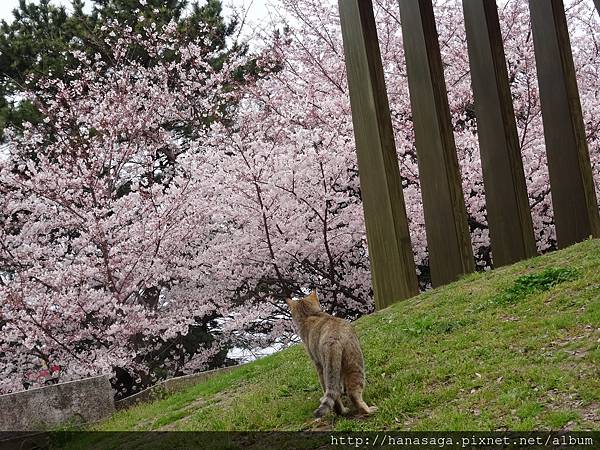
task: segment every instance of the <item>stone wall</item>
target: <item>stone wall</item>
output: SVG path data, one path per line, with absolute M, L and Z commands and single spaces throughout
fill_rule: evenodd
M 87 423 L 99 421 L 112 415 L 115 410 L 112 388 L 108 376 L 104 375 L 14 393 L 0 396 L 0 431 L 31 431 L 48 429 L 66 423 Z
M 204 381 L 216 375 L 228 372 L 239 367 L 238 365 L 165 380 L 130 397 L 114 402 L 112 389 L 107 375 L 100 376 L 33 389 L 0 396 L 0 441 L 10 435 L 4 432 L 31 431 L 38 431 L 51 429 L 65 423 L 80 424 L 93 423 L 109 417 L 117 410 L 128 408 L 142 402 L 147 402 L 162 398 L 168 394 L 180 391 Z

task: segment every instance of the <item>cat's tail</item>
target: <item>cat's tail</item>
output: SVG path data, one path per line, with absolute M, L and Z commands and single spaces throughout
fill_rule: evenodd
M 335 403 L 340 399 L 342 385 L 341 380 L 342 352 L 344 350 L 338 345 L 331 345 L 325 359 L 323 366 L 323 376 L 325 387 L 325 393 L 321 399 L 321 403 L 318 409 L 314 413 L 316 417 L 322 417 L 334 408 Z

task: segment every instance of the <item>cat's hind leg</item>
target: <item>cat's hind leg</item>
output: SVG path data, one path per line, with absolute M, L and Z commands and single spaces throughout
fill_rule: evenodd
M 323 379 L 325 386 L 325 394 L 320 398 L 321 403 L 314 413 L 315 417 L 322 417 L 330 411 L 335 409 L 338 402 L 340 403 L 340 412 L 345 410 L 340 400 L 341 390 L 341 377 L 342 349 L 336 345 L 330 345 L 324 355 L 323 370 Z
M 369 415 L 374 413 L 377 411 L 377 407 L 373 406 L 368 406 L 364 401 L 362 395 L 364 387 L 364 378 L 362 373 L 355 373 L 347 377 L 346 386 L 346 391 L 349 397 L 356 408 L 360 414 L 365 415 Z
M 362 390 L 356 390 L 350 393 L 350 397 L 353 403 L 359 412 L 361 414 L 365 415 L 369 415 L 374 413 L 379 409 L 375 406 L 368 406 L 364 401 L 362 397 Z

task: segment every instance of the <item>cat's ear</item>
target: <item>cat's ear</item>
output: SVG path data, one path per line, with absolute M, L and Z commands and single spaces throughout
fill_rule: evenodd
M 290 308 L 292 308 L 293 300 L 289 298 L 286 298 L 285 300 L 287 304 Z
M 320 310 L 321 308 L 316 289 L 313 289 L 307 299 L 311 302 Z

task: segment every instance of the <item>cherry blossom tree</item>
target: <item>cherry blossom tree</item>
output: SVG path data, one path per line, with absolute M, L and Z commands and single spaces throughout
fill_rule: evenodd
M 120 369 L 137 386 L 149 383 L 159 374 L 170 375 L 205 368 L 216 358 L 223 362 L 221 348 L 211 331 L 220 309 L 227 309 L 226 299 L 206 298 L 199 290 L 204 280 L 197 277 L 199 247 L 204 246 L 208 217 L 201 207 L 202 183 L 209 175 L 197 171 L 193 153 L 198 134 L 212 122 L 225 119 L 232 96 L 228 89 L 247 60 L 239 55 L 230 54 L 221 71 L 215 71 L 210 63 L 221 56 L 200 40 L 181 45 L 174 22 L 161 31 L 148 26 L 143 35 L 116 24 L 104 29 L 111 59 L 109 67 L 103 58 L 73 52 L 80 64 L 68 74 L 70 82 L 51 78 L 41 82 L 35 95 L 28 95 L 45 117 L 39 125 L 26 124 L 23 134 L 14 134 L 0 168 L 1 245 L 0 326 L 0 391 L 16 390 L 40 364 L 61 366 L 61 380 Z M 149 56 L 163 62 L 148 66 L 142 63 Z
M 206 261 L 218 259 L 220 266 L 230 268 L 219 286 L 219 296 L 227 297 L 233 288 L 240 297 L 242 308 L 257 301 L 271 315 L 267 324 L 278 332 L 266 335 L 270 342 L 280 336 L 284 326 L 280 310 L 282 297 L 292 294 L 300 295 L 303 288 L 317 286 L 328 311 L 350 318 L 372 310 L 369 268 L 340 27 L 336 4 L 316 0 L 282 1 L 280 8 L 284 31 L 274 43 L 269 40 L 265 43 L 278 67 L 273 67 L 271 75 L 243 87 L 234 127 L 215 127 L 205 140 L 215 176 L 214 201 L 230 228 L 207 248 Z M 511 1 L 502 3 L 499 10 L 507 56 L 507 62 L 538 250 L 544 252 L 555 248 L 556 244 L 528 7 L 525 2 Z M 462 12 L 459 2 L 437 2 L 435 9 L 447 85 L 475 257 L 480 270 L 492 268 L 493 258 L 487 223 L 484 192 Z M 423 288 L 428 284 L 427 247 L 399 14 L 394 0 L 376 0 L 376 18 L 415 258 Z M 598 18 L 592 2 L 579 0 L 568 4 L 568 15 L 589 144 L 595 176 L 599 171 L 598 112 L 599 86 L 597 69 L 600 65 Z M 264 326 L 259 317 L 250 318 Z

